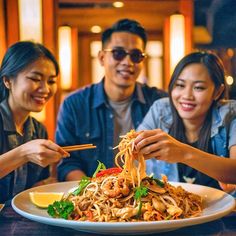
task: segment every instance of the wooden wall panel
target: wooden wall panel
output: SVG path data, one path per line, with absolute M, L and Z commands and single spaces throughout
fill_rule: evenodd
M 7 0 L 6 3 L 6 28 L 7 28 L 6 32 L 7 46 L 9 46 L 13 44 L 18 41 L 19 41 L 19 23 L 18 4 L 18 0 Z
M 91 64 L 90 49 L 91 37 L 88 36 L 90 35 L 84 34 L 79 34 L 78 40 L 79 42 L 79 59 L 80 57 L 79 66 L 79 72 L 78 85 L 79 87 L 83 87 L 85 85 L 90 84 L 92 79 L 91 70 Z
M 188 1 L 182 0 L 180 2 L 180 11 L 185 17 L 185 26 L 186 30 L 185 39 L 186 45 L 185 50 L 185 54 L 192 52 L 193 46 L 193 18 L 194 14 L 193 5 L 193 1 L 191 0 Z
M 0 0 L 0 64 L 5 53 L 7 47 L 6 42 L 6 28 L 5 13 L 5 9 L 4 0 Z
M 57 59 L 58 57 L 57 43 L 56 24 L 56 7 L 57 1 L 53 0 L 42 0 L 42 4 L 43 26 L 43 44 L 54 54 Z M 44 123 L 47 128 L 50 140 L 54 140 L 56 117 L 57 111 L 58 109 L 57 100 L 59 100 L 58 95 L 59 97 L 58 92 L 48 103 L 46 107 L 46 119 Z
M 78 88 L 79 70 L 78 66 L 79 61 L 78 41 L 78 28 L 74 27 L 72 27 L 72 88 L 70 89 L 74 90 Z
M 164 79 L 163 84 L 164 90 L 168 91 L 168 87 L 170 79 L 170 46 L 169 48 L 170 42 L 170 21 L 169 17 L 167 18 L 166 18 L 164 26 Z

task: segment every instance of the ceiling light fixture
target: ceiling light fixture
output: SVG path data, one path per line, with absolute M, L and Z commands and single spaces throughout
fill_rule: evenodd
M 102 30 L 100 26 L 96 25 L 95 25 L 90 28 L 92 29 L 90 29 L 92 33 L 100 33 Z
M 118 8 L 122 8 L 124 5 L 124 3 L 120 1 L 115 1 L 114 3 L 113 1 L 113 5 L 112 3 L 113 7 Z
M 229 86 L 231 86 L 234 82 L 234 78 L 231 76 L 226 76 L 226 81 Z

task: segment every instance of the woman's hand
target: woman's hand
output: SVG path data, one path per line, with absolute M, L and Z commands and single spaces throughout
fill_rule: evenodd
M 181 162 L 183 161 L 184 157 L 189 146 L 185 144 L 178 141 L 166 133 L 159 129 L 155 129 L 153 130 L 147 130 L 143 131 L 136 137 L 135 141 L 135 145 L 136 149 L 144 155 L 145 159 L 156 158 L 160 160 L 166 161 L 170 163 Z
M 20 146 L 19 147 L 21 156 L 22 154 L 26 160 L 27 161 L 32 162 L 39 165 L 43 167 L 45 167 L 53 163 L 58 162 L 61 158 L 69 156 L 69 153 L 63 150 L 61 147 L 50 140 L 42 139 L 37 139 L 30 141 Z

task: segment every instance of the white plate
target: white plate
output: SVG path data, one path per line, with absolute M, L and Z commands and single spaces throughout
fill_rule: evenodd
M 15 211 L 21 215 L 31 220 L 50 225 L 71 228 L 80 231 L 97 233 L 108 234 L 134 234 L 153 233 L 171 231 L 182 227 L 194 225 L 203 223 L 215 220 L 224 216 L 231 212 L 235 206 L 235 199 L 222 191 L 212 188 L 203 186 L 184 183 L 176 183 L 172 182 L 170 183 L 176 186 L 180 185 L 187 191 L 201 195 L 204 199 L 206 205 L 200 217 L 177 220 L 150 222 L 115 222 L 111 223 L 107 222 L 81 222 L 69 220 L 51 218 L 47 213 L 47 210 L 38 208 L 31 203 L 29 196 L 29 192 L 33 191 L 50 192 L 66 192 L 77 185 L 77 181 L 72 182 L 65 182 L 41 186 L 29 189 L 16 195 L 12 201 L 12 206 Z

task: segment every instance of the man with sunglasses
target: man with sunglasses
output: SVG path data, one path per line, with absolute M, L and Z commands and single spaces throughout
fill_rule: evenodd
M 98 55 L 101 65 L 104 67 L 105 75 L 101 82 L 76 91 L 65 99 L 60 109 L 56 133 L 56 142 L 62 146 L 78 144 L 91 143 L 97 146 L 96 149 L 77 152 L 71 152 L 70 158 L 64 158 L 58 166 L 58 177 L 59 181 L 72 180 L 79 180 L 83 175 L 92 176 L 97 167 L 99 161 L 105 164 L 106 168 L 113 167 L 115 153 L 113 149 L 120 141 L 119 135 L 125 134 L 129 131 L 138 127 L 150 107 L 154 101 L 162 97 L 167 96 L 165 92 L 156 88 L 151 88 L 136 81 L 143 67 L 143 63 L 146 56 L 144 52 L 147 40 L 146 32 L 142 26 L 136 21 L 128 19 L 122 19 L 103 32 L 102 37 L 102 49 Z

